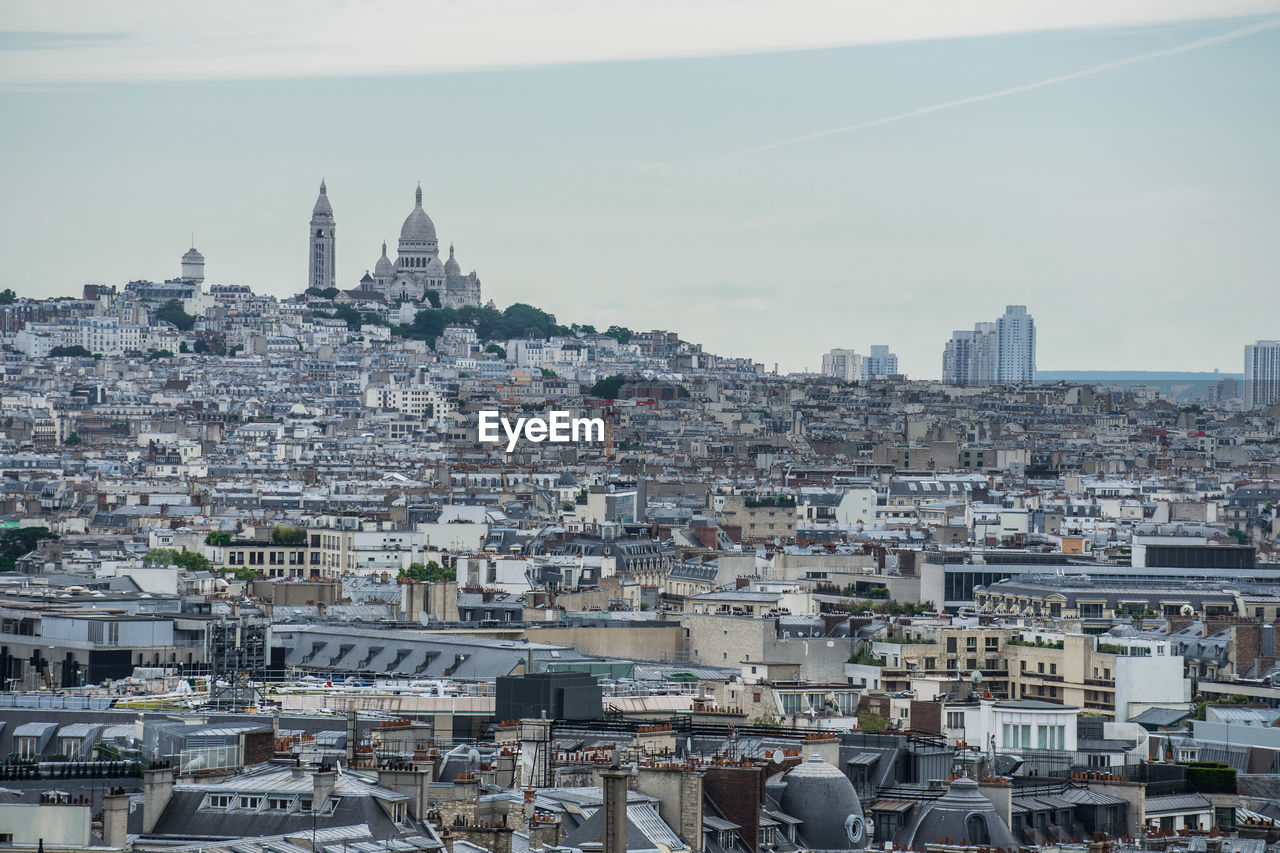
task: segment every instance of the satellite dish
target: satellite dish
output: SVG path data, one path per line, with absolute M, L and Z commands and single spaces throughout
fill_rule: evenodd
M 1183 604 L 1180 609 L 1180 614 L 1184 616 L 1191 616 L 1195 614 L 1195 610 L 1193 606 L 1189 604 Z
M 469 763 L 474 765 L 478 765 L 481 755 L 479 751 L 473 747 L 474 748 L 469 749 L 466 755 Z
M 983 675 L 980 671 L 975 669 L 971 672 L 970 678 L 973 684 L 977 684 L 981 683 L 983 679 Z

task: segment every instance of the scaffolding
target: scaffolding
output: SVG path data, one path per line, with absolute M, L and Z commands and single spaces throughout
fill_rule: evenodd
M 269 660 L 269 625 L 265 620 L 242 616 L 237 619 L 225 619 L 209 625 L 207 657 L 210 674 L 209 705 L 221 710 L 239 710 L 261 705 Z

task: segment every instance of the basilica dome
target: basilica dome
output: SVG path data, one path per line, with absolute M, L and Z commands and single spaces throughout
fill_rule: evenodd
M 449 258 L 445 263 L 444 270 L 447 275 L 454 276 L 461 276 L 461 269 L 459 264 L 454 257 L 454 248 L 451 243 L 449 253 Z
M 394 276 L 396 271 L 395 266 L 387 256 L 387 249 L 385 240 L 382 245 L 382 254 L 376 263 L 374 270 L 375 276 L 382 277 Z
M 436 242 L 436 231 L 432 221 L 422 208 L 422 193 L 420 185 L 415 192 L 415 207 L 404 222 L 400 236 L 401 242 Z

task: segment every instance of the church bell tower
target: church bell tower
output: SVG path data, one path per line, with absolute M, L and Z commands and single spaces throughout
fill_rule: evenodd
M 332 208 L 328 199 L 325 183 L 322 179 L 310 223 L 310 242 L 308 288 L 316 288 L 322 290 L 335 287 L 335 223 Z

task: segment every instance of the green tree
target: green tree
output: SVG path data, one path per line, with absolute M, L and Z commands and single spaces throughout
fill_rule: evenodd
M 615 374 L 600 380 L 593 384 L 589 391 L 589 396 L 605 399 L 616 399 L 621 387 L 626 382 L 626 377 L 621 374 Z
M 179 353 L 190 353 L 191 350 L 186 341 L 180 342 L 180 346 Z
M 433 309 L 439 309 L 441 306 L 441 302 L 439 294 L 435 291 L 428 290 L 425 295 L 426 299 Z
M 156 311 L 156 320 L 170 323 L 182 331 L 188 331 L 194 327 L 195 317 L 184 312 L 182 300 L 170 299 L 163 304 L 161 308 Z
M 306 528 L 294 525 L 280 524 L 272 526 L 271 533 L 271 539 L 273 543 L 280 544 L 301 544 L 306 542 L 307 536 Z
M 417 562 L 413 563 L 406 569 L 402 569 L 398 576 L 405 579 L 423 582 L 433 582 L 452 581 L 456 580 L 456 569 L 443 567 L 435 561 L 430 561 L 425 565 Z
M 226 348 L 224 340 L 220 337 L 211 337 L 207 339 L 202 338 L 195 340 L 193 351 L 197 354 L 211 354 L 221 356 L 226 355 Z
M 49 357 L 90 357 L 94 354 L 80 345 L 73 345 L 69 346 L 56 346 L 52 348 L 49 353 Z
M 0 291 L 0 305 L 6 305 L 13 304 L 17 298 L 17 294 L 11 288 L 6 288 Z
M 554 370 L 544 367 L 540 368 L 541 374 L 543 378 L 557 378 L 558 374 Z
M 235 567 L 227 571 L 237 580 L 242 581 L 249 581 L 264 576 L 262 570 L 250 567 Z
M 205 545 L 212 546 L 225 546 L 231 544 L 232 536 L 230 532 L 222 530 L 211 531 L 205 536 L 204 541 Z
M 506 349 L 503 347 L 495 343 L 489 343 L 485 348 L 485 352 L 497 355 L 500 360 L 505 360 L 507 355 Z
M 887 728 L 887 722 L 885 718 L 870 711 L 860 711 L 857 715 L 860 730 L 869 733 L 877 733 L 884 732 Z
M 171 359 L 174 357 L 174 353 L 170 350 L 166 349 L 156 349 L 149 352 L 146 358 L 149 361 L 164 359 Z
M 0 571 L 11 571 L 15 568 L 16 560 L 36 549 L 41 541 L 58 539 L 59 537 L 51 532 L 48 527 L 39 526 L 37 527 L 22 527 L 0 531 Z
M 321 289 L 313 287 L 306 288 L 305 294 L 319 298 L 332 299 L 338 296 L 340 292 L 339 288 L 333 287 Z
M 166 548 L 156 548 L 149 551 L 143 556 L 143 564 L 149 566 L 165 566 L 174 565 L 190 571 L 209 571 L 211 567 L 209 560 L 202 554 L 197 552 Z
M 73 446 L 81 445 L 83 441 L 79 435 L 75 432 L 71 432 L 64 441 L 64 445 Z
M 625 344 L 629 343 L 635 333 L 628 328 L 616 325 L 610 325 L 604 334 L 615 339 L 621 344 Z

